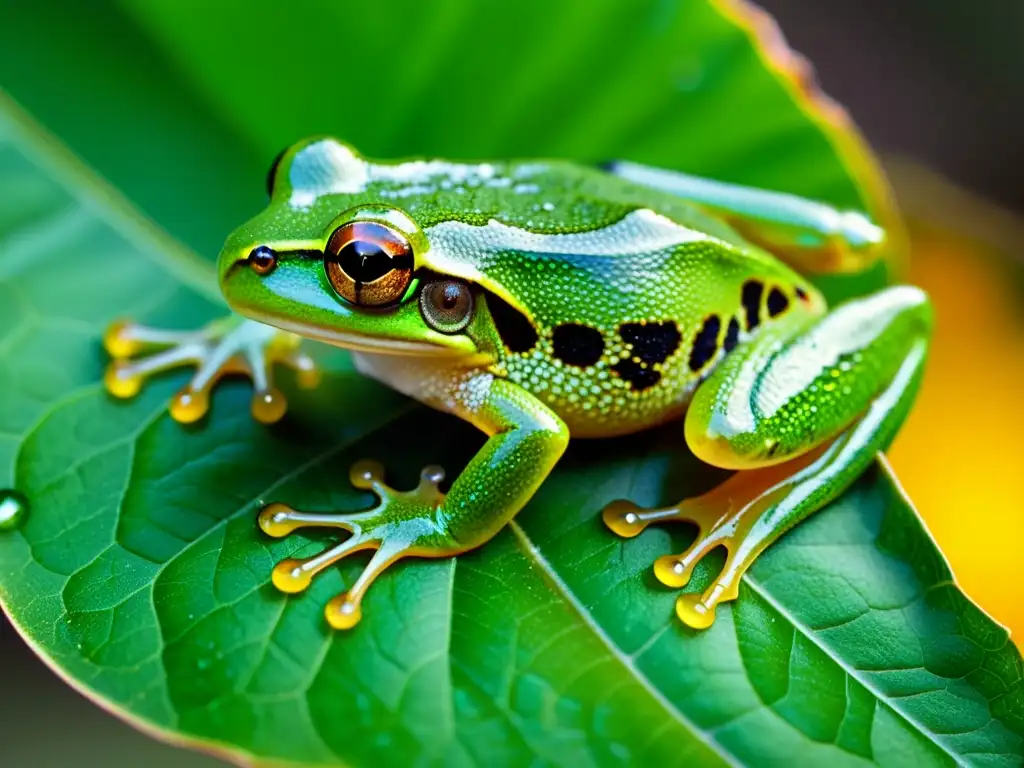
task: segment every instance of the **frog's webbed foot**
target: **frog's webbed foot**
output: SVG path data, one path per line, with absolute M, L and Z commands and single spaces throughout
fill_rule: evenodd
M 655 577 L 664 585 L 682 589 L 688 584 L 696 566 L 710 552 L 721 546 L 727 551 L 726 561 L 720 573 L 703 593 L 680 594 L 675 611 L 684 623 L 695 629 L 705 629 L 713 624 L 718 603 L 737 599 L 741 577 L 778 533 L 765 513 L 776 505 L 787 486 L 778 482 L 786 477 L 788 471 L 772 468 L 759 471 L 737 473 L 709 493 L 674 505 L 655 509 L 644 509 L 628 501 L 614 501 L 603 509 L 603 521 L 614 533 L 627 538 L 636 536 L 651 524 L 676 521 L 694 524 L 698 529 L 697 538 L 682 554 L 659 557 L 654 564 Z
M 359 512 L 335 514 L 321 514 L 298 511 L 280 503 L 267 504 L 259 514 L 259 525 L 265 533 L 276 538 L 284 537 L 299 528 L 338 528 L 351 533 L 344 541 L 308 559 L 285 559 L 278 563 L 272 574 L 272 582 L 281 592 L 296 593 L 305 590 L 318 573 L 353 553 L 369 549 L 376 550 L 366 567 L 348 590 L 332 599 L 325 608 L 326 620 L 335 629 L 350 629 L 361 619 L 361 601 L 371 583 L 390 565 L 404 556 L 443 557 L 456 554 L 466 549 L 450 538 L 437 518 L 438 510 L 445 497 L 438 487 L 444 478 L 443 469 L 435 466 L 425 467 L 417 488 L 407 492 L 396 491 L 383 483 L 383 466 L 371 460 L 355 463 L 350 471 L 350 481 L 357 489 L 372 490 L 379 498 L 379 503 L 371 509 Z
M 312 388 L 318 383 L 319 373 L 312 359 L 299 349 L 301 338 L 260 323 L 232 318 L 213 322 L 198 331 L 171 331 L 152 328 L 125 321 L 114 322 L 104 335 L 104 346 L 113 359 L 104 376 L 105 387 L 115 397 L 128 398 L 138 393 L 145 379 L 159 372 L 191 364 L 197 369 L 190 383 L 171 401 L 170 412 L 174 419 L 182 423 L 195 422 L 207 413 L 211 390 L 223 376 L 237 374 L 248 376 L 255 387 L 250 409 L 254 418 L 263 423 L 274 423 L 284 415 L 287 407 L 286 399 L 273 383 L 272 369 L 276 363 L 295 369 L 299 386 Z

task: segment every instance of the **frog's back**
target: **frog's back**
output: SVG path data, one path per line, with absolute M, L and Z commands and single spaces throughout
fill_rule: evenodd
M 430 241 L 421 266 L 440 274 L 464 279 L 483 287 L 499 333 L 496 368 L 550 405 L 577 435 L 601 436 L 641 429 L 680 413 L 696 386 L 734 345 L 785 314 L 820 311 L 823 305 L 815 289 L 773 256 L 748 244 L 723 221 L 678 197 L 590 167 L 562 160 L 474 163 L 434 160 L 382 163 L 363 160 L 337 141 L 321 139 L 294 150 L 285 185 L 279 184 L 271 214 L 249 226 L 244 236 L 253 242 L 265 239 L 260 226 L 276 231 L 281 214 L 289 217 L 293 240 L 315 240 L 342 210 L 361 205 L 394 206 L 409 215 Z
M 578 436 L 606 436 L 645 428 L 681 413 L 694 389 L 734 347 L 764 326 L 794 313 L 819 314 L 825 307 L 811 285 L 776 258 L 744 242 L 725 224 L 678 199 L 608 177 L 593 169 L 563 163 L 531 178 L 538 190 L 508 194 L 536 197 L 525 210 L 507 201 L 484 222 L 445 221 L 431 229 L 432 250 L 444 261 L 444 271 L 474 277 L 491 291 L 487 301 L 502 340 L 498 364 L 511 378 L 549 404 Z M 546 176 L 557 189 L 543 186 Z

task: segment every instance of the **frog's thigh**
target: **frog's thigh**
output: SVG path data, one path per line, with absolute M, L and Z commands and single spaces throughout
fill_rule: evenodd
M 701 532 L 684 554 L 660 558 L 655 564 L 656 575 L 666 585 L 684 587 L 699 559 L 720 545 L 729 553 L 721 573 L 704 593 L 681 595 L 676 612 L 688 625 L 699 628 L 711 625 L 717 603 L 736 598 L 740 579 L 759 554 L 785 531 L 839 496 L 890 442 L 910 408 L 919 383 L 928 342 L 931 312 L 926 298 L 918 289 L 900 287 L 842 306 L 814 324 L 762 336 L 742 351 L 738 348 L 698 390 L 686 420 L 687 439 L 697 455 L 712 464 L 743 469 L 710 493 L 663 509 L 643 510 L 625 501 L 607 507 L 603 519 L 615 532 L 631 537 L 653 522 L 681 520 L 697 523 Z
M 697 390 L 685 419 L 686 441 L 695 454 L 709 464 L 732 469 L 750 469 L 777 464 L 796 458 L 839 433 L 860 416 L 897 375 L 912 349 L 928 340 L 932 313 L 926 296 L 917 287 L 899 286 L 841 305 L 823 318 L 815 320 L 799 320 L 767 329 L 748 344 L 739 346 Z
M 697 204 L 726 220 L 745 237 L 798 267 L 801 271 L 818 273 L 856 271 L 864 269 L 881 254 L 886 233 L 861 212 L 838 210 L 828 205 L 789 194 L 728 183 L 624 161 L 607 164 L 608 171 L 639 184 L 673 194 Z

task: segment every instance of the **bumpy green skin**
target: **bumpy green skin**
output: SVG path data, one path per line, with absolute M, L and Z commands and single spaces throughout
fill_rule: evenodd
M 491 172 L 474 178 L 471 166 L 441 165 L 448 171 L 435 177 L 372 181 L 360 192 L 322 195 L 311 201 L 296 188 L 315 174 L 304 166 L 318 164 L 306 156 L 325 139 L 293 146 L 278 165 L 272 201 L 265 211 L 230 236 L 219 264 L 225 293 L 233 307 L 254 318 L 314 337 L 331 328 L 382 342 L 415 340 L 461 354 L 483 353 L 496 372 L 527 389 L 559 414 L 575 436 L 604 436 L 638 430 L 680 414 L 700 378 L 714 366 L 715 359 L 695 371 L 689 364 L 690 345 L 709 314 L 722 319 L 718 342 L 724 341 L 729 319 L 736 316 L 745 338 L 744 309 L 740 302 L 742 283 L 754 276 L 785 294 L 795 314 L 812 315 L 823 313 L 825 304 L 810 283 L 777 259 L 745 242 L 726 224 L 675 195 L 652 190 L 593 168 L 556 160 L 487 165 Z M 540 339 L 527 352 L 511 352 L 492 325 L 479 318 L 462 337 L 437 334 L 425 325 L 413 300 L 386 314 L 368 313 L 341 300 L 330 287 L 319 260 L 287 257 L 290 249 L 322 250 L 330 233 L 361 205 L 400 207 L 415 224 L 414 240 L 423 241 L 416 264 L 439 274 L 460 276 L 512 305 L 530 319 Z M 637 387 L 614 372 L 615 364 L 636 356 L 620 330 L 629 323 L 670 323 L 679 333 L 679 343 L 665 360 L 637 363 L 658 373 L 657 385 Z M 573 365 L 559 359 L 552 348 L 555 328 L 571 323 L 598 330 L 602 338 L 602 352 L 594 364 Z M 261 244 L 283 253 L 275 273 L 263 278 L 244 268 L 250 251 Z M 514 232 L 491 232 L 495 222 L 535 236 L 532 251 L 515 242 Z M 639 211 L 653 212 L 662 221 L 621 226 Z M 559 242 L 559 235 L 575 234 L 587 238 L 581 249 Z M 797 301 L 797 289 L 808 299 Z
M 696 394 L 686 418 L 686 439 L 708 462 L 731 469 L 750 469 L 787 461 L 835 436 L 863 414 L 895 377 L 915 346 L 931 335 L 931 310 L 926 296 L 915 287 L 893 287 L 868 298 L 845 303 L 823 318 L 811 321 L 798 317 L 787 318 L 749 342 L 738 354 L 728 356 Z
M 922 292 L 902 286 L 828 312 L 821 294 L 787 263 L 862 264 L 884 235 L 862 216 L 802 200 L 623 164 L 602 170 L 559 161 L 465 164 L 417 161 L 385 164 L 369 162 L 337 140 L 320 137 L 295 144 L 272 171 L 272 198 L 266 210 L 231 234 L 218 261 L 222 289 L 232 308 L 255 321 L 352 349 L 360 370 L 413 397 L 464 418 L 491 436 L 445 495 L 426 487 L 409 496 L 367 479 L 383 501 L 371 512 L 320 519 L 276 504 L 260 518 L 265 531 L 278 536 L 305 525 L 335 525 L 354 532 L 350 541 L 304 564 L 288 561 L 275 572 L 275 583 L 290 592 L 301 588 L 325 565 L 355 549 L 378 548 L 378 555 L 351 592 L 329 607 L 328 618 L 337 627 L 352 626 L 365 586 L 388 564 L 402 555 L 445 556 L 479 545 L 494 535 L 529 499 L 574 437 L 601 437 L 641 430 L 687 412 L 686 441 L 698 456 L 718 466 L 752 470 L 750 483 L 734 495 L 747 516 L 730 530 L 747 533 L 724 542 L 733 553 L 718 589 L 679 614 L 694 626 L 706 625 L 717 601 L 735 596 L 736 581 L 755 555 L 785 530 L 841 492 L 891 436 L 909 407 L 930 330 L 930 310 Z M 342 297 L 325 271 L 324 252 L 332 233 L 355 221 L 383 224 L 411 246 L 416 280 L 387 308 L 360 306 Z M 417 296 L 426 283 L 452 277 L 469 286 L 475 310 L 464 330 L 448 334 L 427 321 Z M 627 536 L 638 532 L 648 519 L 627 504 L 605 512 L 610 527 Z M 254 264 L 257 248 L 274 252 L 273 264 Z M 767 469 L 793 461 L 792 473 Z M 726 534 L 702 530 L 707 543 Z M 746 240 L 727 223 L 741 224 Z

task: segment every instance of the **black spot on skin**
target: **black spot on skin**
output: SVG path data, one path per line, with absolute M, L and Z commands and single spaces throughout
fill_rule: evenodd
M 655 323 L 627 323 L 620 326 L 619 331 L 621 338 L 632 347 L 632 356 L 649 365 L 662 363 L 677 350 L 681 341 L 681 335 L 675 323 L 670 321 Z
M 809 294 L 801 286 L 797 286 L 795 290 L 796 296 L 801 300 L 805 302 L 809 302 Z
M 521 354 L 529 352 L 536 346 L 539 337 L 535 329 L 527 317 L 498 296 L 488 293 L 486 297 L 487 306 L 503 344 L 510 353 Z
M 702 326 L 695 336 L 690 354 L 689 365 L 692 371 L 698 371 L 704 367 L 716 353 L 718 346 L 718 338 L 721 328 L 721 321 L 718 315 L 710 315 L 705 320 Z
M 725 338 L 723 343 L 723 347 L 726 353 L 731 352 L 736 346 L 738 342 L 739 329 L 739 321 L 734 317 L 732 317 L 729 322 L 727 329 Z
M 612 370 L 630 385 L 632 391 L 642 391 L 651 388 L 661 380 L 661 373 L 650 367 L 645 367 L 635 360 L 629 359 L 624 359 L 612 366 Z
M 604 341 L 601 333 L 596 329 L 588 326 L 577 324 L 563 324 L 554 329 L 552 337 L 554 356 L 567 364 L 583 368 L 591 366 L 599 361 L 604 351 Z
M 774 318 L 786 310 L 789 306 L 789 298 L 777 287 L 772 287 L 767 299 L 767 307 L 770 317 Z
M 764 289 L 764 284 L 757 280 L 748 280 L 742 285 L 741 302 L 746 314 L 746 327 L 748 331 L 754 329 L 759 325 L 760 319 L 760 307 Z

